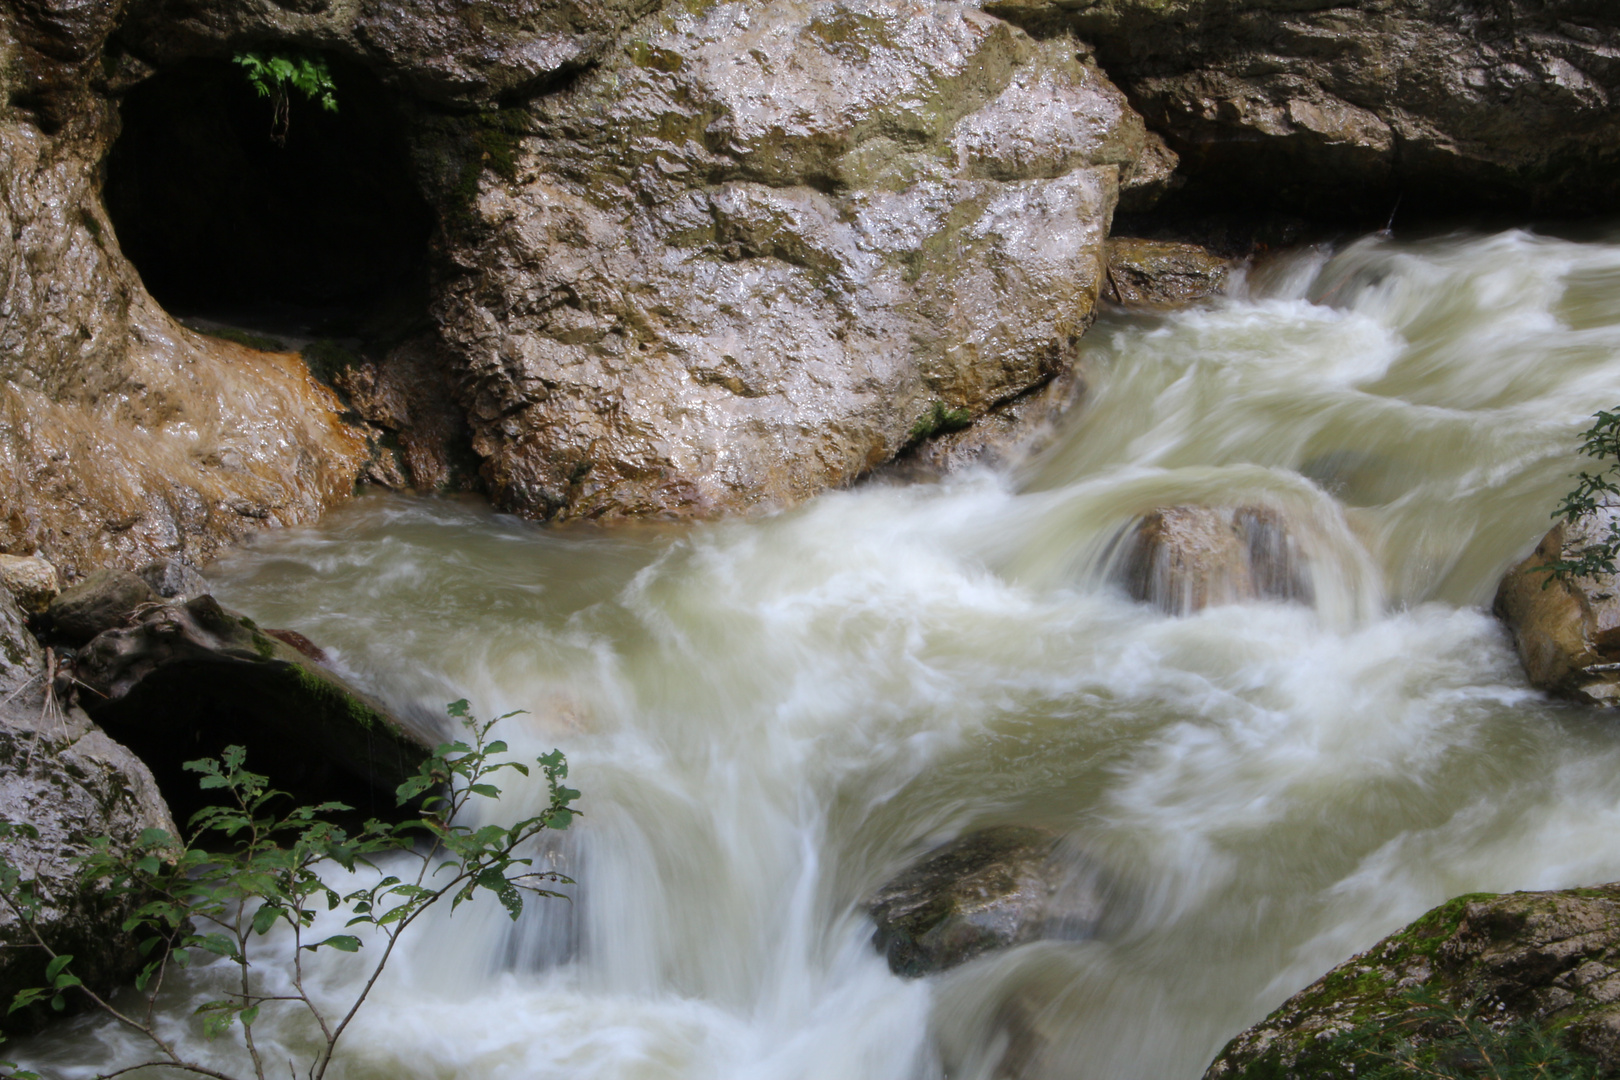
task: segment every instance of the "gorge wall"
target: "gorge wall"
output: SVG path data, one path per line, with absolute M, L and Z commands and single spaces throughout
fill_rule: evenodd
M 310 520 L 364 479 L 429 488 L 449 483 L 460 451 L 499 506 L 542 519 L 700 515 L 784 505 L 856 479 L 942 429 L 1011 407 L 1067 370 L 1096 306 L 1114 209 L 1227 210 L 1264 204 L 1333 220 L 1408 204 L 1555 214 L 1600 210 L 1615 192 L 1618 17 L 1596 3 L 1178 2 L 718 4 L 144 0 L 97 4 L 14 0 L 0 9 L 3 301 L 1 305 L 0 552 L 46 554 L 69 573 L 177 554 L 201 562 L 252 527 Z M 228 103 L 235 51 L 303 49 L 329 58 L 339 85 L 338 119 L 298 112 L 285 149 L 214 136 L 257 103 Z M 245 302 L 260 294 L 279 303 L 346 302 L 375 349 L 319 363 L 194 332 L 180 307 Z M 253 208 L 280 197 L 279 219 Z

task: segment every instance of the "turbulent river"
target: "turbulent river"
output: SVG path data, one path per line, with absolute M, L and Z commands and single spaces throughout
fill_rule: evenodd
M 1620 725 L 1532 692 L 1489 605 L 1501 572 L 1535 543 L 1570 478 L 1576 435 L 1596 409 L 1620 402 L 1620 245 L 1513 233 L 1409 244 L 1378 238 L 1271 259 L 1219 303 L 1161 318 L 1103 318 L 1082 343 L 1088 395 L 1051 448 L 1017 470 L 910 486 L 871 484 L 768 517 L 680 528 L 543 529 L 462 501 L 365 497 L 310 528 L 265 534 L 209 571 L 222 599 L 266 624 L 298 627 L 383 698 L 421 717 L 464 695 L 483 716 L 525 708 L 500 731 L 526 757 L 560 746 L 586 815 L 552 854 L 578 882 L 572 903 L 537 900 L 515 925 L 493 904 L 436 913 L 387 973 L 339 1053 L 343 1080 L 621 1080 L 663 1078 L 915 1080 L 1004 1076 L 1010 1042 L 1023 1077 L 1195 1080 L 1225 1041 L 1335 964 L 1443 900 L 1463 892 L 1553 888 L 1620 879 Z M 1060 830 L 1115 882 L 1102 936 L 1090 941 L 1037 941 L 919 981 L 894 977 L 874 948 L 862 898 L 933 845 L 1002 822 Z M 1130 599 L 1109 577 L 1108 543 L 1143 510 L 1182 503 L 1273 506 L 1287 518 L 1306 556 L 1314 603 L 1229 603 L 1177 618 Z M 135 1059 L 137 1044 L 108 1025 L 82 1018 L 13 1051 L 67 1078 Z M 238 1051 L 194 1032 L 186 1015 L 218 976 L 205 966 L 173 995 L 165 1023 L 199 1055 L 227 1064 Z M 321 993 L 338 1002 L 354 989 L 354 959 L 340 954 L 320 966 Z M 301 1027 L 264 1021 L 270 1059 L 305 1045 Z M 538 805 L 541 793 L 508 781 L 502 815 Z

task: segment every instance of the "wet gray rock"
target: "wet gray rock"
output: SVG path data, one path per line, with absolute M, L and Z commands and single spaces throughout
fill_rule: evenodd
M 1106 244 L 1106 274 L 1102 295 L 1106 301 L 1129 310 L 1146 311 L 1171 310 L 1220 294 L 1226 286 L 1232 267 L 1229 261 L 1195 244 L 1134 238 L 1112 237 Z
M 148 768 L 126 748 L 110 738 L 77 710 L 42 717 L 38 709 L 0 708 L 0 819 L 33 825 L 40 838 L 0 841 L 0 854 L 29 873 L 44 904 L 36 928 L 57 952 L 73 955 L 73 972 L 93 988 L 105 992 L 135 976 L 144 962 L 134 936 L 120 929 L 133 903 L 110 900 L 101 887 L 82 878 L 73 859 L 89 853 L 91 840 L 106 836 L 115 850 L 132 848 L 145 829 L 162 829 L 174 835 L 175 826 Z M 47 959 L 13 911 L 0 905 L 0 1000 L 7 1003 L 18 990 L 43 984 Z M 49 1012 L 36 1007 L 33 1014 L 15 1014 L 7 1020 L 8 1030 L 40 1022 Z
M 470 6 L 457 0 L 368 1 L 332 4 L 323 0 L 293 0 L 285 3 L 221 0 L 153 0 L 133 6 L 120 34 L 121 42 L 147 64 L 160 64 L 195 55 L 228 55 L 231 45 L 245 41 L 287 41 L 360 59 L 397 81 L 415 96 L 438 105 L 492 106 L 500 99 L 524 98 L 544 90 L 570 73 L 600 60 L 626 26 L 658 5 L 658 0 L 489 0 Z
M 674 8 L 639 23 L 634 38 L 563 92 L 534 102 L 517 125 L 510 182 L 485 172 L 451 256 L 460 270 L 434 307 L 447 341 L 467 362 L 462 390 L 492 493 L 503 506 L 542 518 L 704 514 L 789 503 L 857 477 L 895 455 L 934 406 L 979 415 L 1062 372 L 1092 315 L 1102 271 L 1102 246 L 1121 179 L 1144 156 L 1147 134 L 1121 94 L 1066 41 L 1041 43 L 963 3 L 894 5 L 843 0 L 818 6 L 720 4 L 696 14 Z
M 138 576 L 161 598 L 187 600 L 210 593 L 209 584 L 189 561 L 179 557 L 171 557 L 166 559 L 153 562 L 138 570 Z
M 1447 902 L 1339 966 L 1283 1004 L 1267 1018 L 1231 1040 L 1205 1073 L 1205 1080 L 1293 1078 L 1319 1080 L 1351 1080 L 1357 1063 L 1334 1039 L 1348 1036 L 1366 1042 L 1384 1033 L 1404 1035 L 1418 1053 L 1466 1065 L 1479 1061 L 1479 1048 L 1455 1020 L 1436 1019 L 1437 1011 L 1482 1021 L 1500 1032 L 1516 1024 L 1532 1024 L 1588 1060 L 1585 1068 L 1562 1075 L 1610 1075 L 1620 1063 L 1620 886 L 1612 884 L 1553 892 L 1466 895 Z
M 1085 384 L 1078 370 L 1072 367 L 1037 389 L 991 409 L 960 430 L 944 432 L 918 441 L 889 465 L 873 474 L 876 481 L 895 479 L 910 482 L 935 480 L 975 468 L 1008 468 L 1016 465 L 1049 445 L 1058 428 L 1058 421 L 1084 398 Z
M 1116 576 L 1133 598 L 1154 604 L 1169 614 L 1188 614 L 1212 605 L 1249 600 L 1289 600 L 1310 603 L 1313 595 L 1301 552 L 1281 513 L 1265 506 L 1218 507 L 1178 506 L 1157 509 L 1141 517 L 1123 533 L 1110 557 Z
M 161 598 L 141 576 L 125 570 L 107 569 L 98 571 L 58 595 L 49 605 L 45 617 L 51 636 L 75 647 L 83 645 L 101 633 L 125 625 L 141 607 L 159 602 Z
M 101 633 L 75 655 L 70 673 L 80 701 L 95 720 L 149 762 L 177 809 L 195 795 L 195 780 L 181 771 L 182 761 L 217 754 L 232 743 L 248 747 L 248 767 L 270 775 L 274 784 L 306 800 L 340 799 L 369 813 L 394 810 L 393 789 L 415 770 L 438 740 L 401 722 L 380 704 L 286 639 L 308 643 L 301 635 L 267 631 L 204 595 L 184 603 L 148 604 L 126 626 Z
M 895 973 L 913 978 L 954 967 L 985 952 L 1047 937 L 1080 939 L 1096 935 L 1105 912 L 1102 880 L 1095 867 L 1061 843 L 1058 836 L 1038 829 L 1004 825 L 972 833 L 939 848 L 875 892 L 865 903 L 877 927 L 872 942 Z
M 1512 633 L 1527 676 L 1533 686 L 1586 703 L 1612 707 L 1620 705 L 1620 599 L 1615 581 L 1609 577 L 1552 580 L 1549 572 L 1539 568 L 1558 560 L 1577 557 L 1580 549 L 1604 539 L 1618 510 L 1604 509 L 1573 527 L 1560 523 L 1547 533 L 1530 556 L 1509 570 L 1499 585 L 1493 608 Z
M 9 698 L 27 684 L 37 680 L 44 666 L 44 658 L 40 645 L 26 624 L 23 613 L 4 590 L 0 590 L 0 699 Z
M 1075 33 L 1095 46 L 1099 62 L 1182 158 L 1182 169 L 1208 202 L 1383 216 L 1402 192 L 1407 208 L 1443 212 L 1484 204 L 1525 212 L 1601 212 L 1613 204 L 1620 156 L 1620 9 L 1587 0 L 1356 0 L 1350 3 L 1297 3 L 1280 0 L 1003 0 L 986 8 L 1043 33 Z

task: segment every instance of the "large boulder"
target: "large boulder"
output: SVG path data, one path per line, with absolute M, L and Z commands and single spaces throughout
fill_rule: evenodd
M 1495 611 L 1512 632 L 1527 676 L 1533 686 L 1590 704 L 1620 706 L 1620 590 L 1611 576 L 1556 578 L 1546 567 L 1555 562 L 1578 558 L 1580 550 L 1603 540 L 1620 510 L 1604 509 L 1573 526 L 1561 522 L 1546 534 L 1530 556 L 1509 570 L 1501 581 L 1494 602 Z
M 1213 507 L 1175 506 L 1151 510 L 1125 529 L 1110 554 L 1115 576 L 1133 598 L 1154 604 L 1169 614 L 1188 614 L 1213 605 L 1252 600 L 1312 601 L 1313 591 L 1303 555 L 1281 512 L 1266 506 Z
M 931 2 L 905 5 L 841 0 L 813 6 L 732 3 L 652 15 L 590 74 L 502 120 L 507 177 L 485 171 L 450 252 L 459 272 L 434 306 L 448 343 L 466 362 L 463 392 L 491 491 L 502 506 L 543 518 L 709 513 L 788 503 L 851 480 L 894 456 L 937 409 L 975 417 L 1062 372 L 1092 315 L 1102 274 L 1102 247 L 1123 174 L 1130 183 L 1148 145 L 1142 123 L 1108 79 L 1067 41 L 1040 42 L 965 3 Z
M 865 903 L 877 927 L 872 942 L 896 974 L 915 977 L 951 968 L 990 950 L 1004 948 L 1045 937 L 1080 939 L 1096 935 L 1105 914 L 1104 886 L 1097 868 L 1050 832 L 1019 826 L 1000 826 L 971 833 L 938 848 L 872 894 Z
M 145 962 L 136 937 L 121 928 L 133 905 L 130 899 L 110 899 L 99 882 L 85 881 L 74 860 L 90 852 L 93 839 L 106 838 L 114 850 L 133 850 L 144 829 L 161 829 L 175 835 L 175 826 L 149 770 L 138 758 L 95 726 L 77 709 L 64 714 L 0 706 L 0 820 L 28 824 L 38 830 L 39 838 L 0 840 L 0 853 L 32 879 L 42 902 L 35 929 L 56 952 L 73 956 L 73 970 L 88 986 L 105 993 L 134 976 Z M 18 990 L 43 985 L 48 958 L 13 910 L 0 904 L 0 1004 L 7 1005 Z M 5 1018 L 7 1030 L 34 1026 L 49 1012 L 39 1008 Z
M 1405 209 L 1446 213 L 1481 204 L 1522 212 L 1606 212 L 1620 184 L 1620 8 L 1590 0 L 1358 0 L 1346 3 L 1249 0 L 993 0 L 986 8 L 1040 32 L 1076 33 L 1095 46 L 1102 65 L 1181 158 L 1191 191 L 1223 206 L 1291 207 L 1319 214 L 1356 213 L 1382 218 L 1403 193 Z
M 392 812 L 394 788 L 415 771 L 437 740 L 406 724 L 309 653 L 316 652 L 300 634 L 260 629 L 252 620 L 228 611 L 207 594 L 184 603 L 146 604 L 123 627 L 103 632 L 76 654 L 62 685 L 72 685 L 89 714 L 150 764 L 174 807 L 182 814 L 198 800 L 195 777 L 182 771 L 184 761 L 217 754 L 227 745 L 240 744 L 248 748 L 248 767 L 269 775 L 275 785 L 306 801 L 338 799 L 369 813 Z
M 1585 1068 L 1555 1069 L 1546 1076 L 1608 1075 L 1620 1065 L 1620 884 L 1555 892 L 1465 896 L 1454 899 L 1339 966 L 1230 1042 L 1206 1072 L 1204 1080 L 1350 1080 L 1406 1051 L 1413 1061 L 1438 1061 L 1461 1071 L 1429 1075 L 1482 1075 L 1490 1054 L 1504 1065 L 1548 1037 Z

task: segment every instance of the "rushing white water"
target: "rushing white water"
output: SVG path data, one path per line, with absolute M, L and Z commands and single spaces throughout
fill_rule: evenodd
M 1337 254 L 1302 252 L 1256 270 L 1231 299 L 1161 319 L 1102 320 L 1084 341 L 1089 396 L 1058 445 L 1021 471 L 911 487 L 868 485 L 771 517 L 682 528 L 546 530 L 455 501 L 365 497 L 314 528 L 264 536 L 211 571 L 223 599 L 266 624 L 298 627 L 396 706 L 431 712 L 464 695 L 485 715 L 527 708 L 501 731 L 525 756 L 561 746 L 587 815 L 555 854 L 579 881 L 574 904 L 538 902 L 515 927 L 490 905 L 437 914 L 392 967 L 346 1041 L 337 1073 L 347 1080 L 739 1078 L 1196 1078 L 1225 1040 L 1351 953 L 1456 893 L 1581 885 L 1620 878 L 1620 726 L 1528 690 L 1506 635 L 1486 610 L 1502 570 L 1535 543 L 1574 466 L 1575 435 L 1595 409 L 1620 402 L 1620 246 L 1513 234 L 1412 244 L 1367 239 Z M 1024 945 L 922 981 L 897 979 L 871 947 L 861 898 L 931 846 L 976 827 L 1012 821 L 1061 830 L 1120 882 L 1101 939 Z M 1173 618 L 1129 599 L 1103 573 L 1108 542 L 1140 511 L 1178 503 L 1263 503 L 1284 512 L 1307 555 L 1317 605 L 1247 602 Z M 82 1019 L 16 1051 L 69 1077 L 137 1053 L 129 1036 Z M 197 1052 L 228 1063 L 236 1049 L 189 1034 L 186 1002 L 208 998 L 208 968 L 176 992 L 166 1023 Z M 353 988 L 354 958 L 339 955 L 321 966 L 322 991 L 336 1001 Z M 292 1022 L 265 1024 L 271 1056 L 307 1037 Z M 510 784 L 497 812 L 516 813 L 539 798 Z

